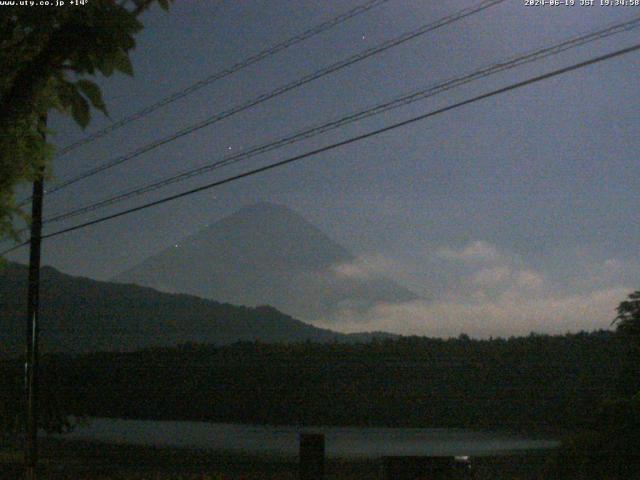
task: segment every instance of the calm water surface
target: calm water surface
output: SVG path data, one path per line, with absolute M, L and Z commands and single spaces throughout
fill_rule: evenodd
M 290 426 L 262 426 L 216 423 L 176 421 L 156 421 L 92 418 L 64 437 L 127 444 L 184 447 L 253 454 L 263 454 L 292 456 L 297 455 L 299 434 L 303 432 L 317 432 L 325 434 L 327 457 L 377 457 L 383 455 L 487 455 L 556 447 L 558 442 L 551 440 L 528 439 L 523 437 L 461 429 L 431 429 L 328 427 L 307 428 Z

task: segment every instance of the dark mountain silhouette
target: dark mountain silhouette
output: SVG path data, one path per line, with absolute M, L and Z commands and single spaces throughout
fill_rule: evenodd
M 357 258 L 299 215 L 286 207 L 265 203 L 259 203 L 244 208 L 155 255 L 113 279 L 119 282 L 148 286 L 162 291 L 186 293 L 219 301 L 252 306 L 268 304 L 305 321 L 340 321 L 340 310 L 345 308 L 364 311 L 380 303 L 398 303 L 418 299 L 414 293 L 379 274 L 357 271 L 349 267 Z
M 245 340 L 259 340 L 264 342 L 333 341 L 368 341 L 373 335 L 382 336 L 386 334 L 364 334 L 347 335 L 315 327 L 297 320 L 269 306 L 250 308 L 215 302 L 188 295 L 162 293 L 150 288 L 104 282 L 64 274 L 50 267 L 43 267 L 41 277 L 41 343 L 43 351 L 72 353 L 96 351 L 125 351 L 154 346 L 172 346 L 188 342 L 222 344 Z M 0 269 L 0 356 L 15 356 L 24 350 L 27 286 L 27 266 L 10 262 Z

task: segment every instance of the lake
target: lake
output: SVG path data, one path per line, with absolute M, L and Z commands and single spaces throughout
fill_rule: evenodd
M 552 440 L 529 439 L 519 436 L 463 429 L 364 428 L 356 427 L 318 427 L 312 428 L 289 426 L 267 426 L 201 422 L 129 420 L 101 418 L 90 418 L 64 438 L 102 441 L 100 442 L 177 447 L 186 447 L 248 454 L 288 456 L 297 456 L 299 433 L 304 432 L 325 433 L 326 455 L 335 458 L 378 457 L 384 455 L 468 455 L 472 456 L 514 453 L 521 451 L 555 448 L 559 442 Z

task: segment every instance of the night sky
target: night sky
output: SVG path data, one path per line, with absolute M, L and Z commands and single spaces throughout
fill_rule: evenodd
M 167 246 L 246 205 L 263 200 L 291 207 L 359 257 L 353 269 L 360 275 L 382 272 L 430 301 L 382 305 L 364 315 L 346 312 L 342 323 L 328 325 L 340 331 L 379 330 L 445 337 L 463 332 L 476 337 L 609 328 L 617 304 L 639 286 L 640 128 L 640 54 L 636 52 L 487 100 L 257 176 L 44 242 L 43 262 L 71 274 L 107 280 Z M 523 0 L 511 0 L 380 54 L 199 131 L 45 198 L 45 215 L 53 215 L 109 195 L 196 166 L 406 93 L 640 14 L 640 7 L 526 7 Z M 136 76 L 99 79 L 112 119 L 95 114 L 89 133 L 265 48 L 362 3 L 354 1 L 275 0 L 227 1 L 177 1 L 168 14 L 157 7 L 143 16 L 144 28 L 132 57 Z M 62 180 L 348 56 L 476 3 L 468 0 L 440 2 L 394 0 L 214 84 L 108 136 L 54 161 L 54 178 Z M 157 198 L 384 126 L 529 77 L 639 42 L 639 28 L 463 87 L 150 194 L 144 200 Z M 50 123 L 55 144 L 62 146 L 86 135 L 69 120 L 53 114 Z M 140 198 L 47 227 L 47 232 L 141 203 Z M 26 262 L 26 247 L 8 258 Z

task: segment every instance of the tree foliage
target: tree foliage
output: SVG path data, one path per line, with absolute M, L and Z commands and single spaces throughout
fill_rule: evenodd
M 630 398 L 610 399 L 601 403 L 594 413 L 590 428 L 565 440 L 559 450 L 552 456 L 545 469 L 543 478 L 563 479 L 606 480 L 623 480 L 640 478 L 640 463 L 637 456 L 640 451 L 640 393 Z
M 89 123 L 91 106 L 107 115 L 107 109 L 99 87 L 88 78 L 99 73 L 107 77 L 118 71 L 131 75 L 133 70 L 128 54 L 135 46 L 134 36 L 143 28 L 138 16 L 156 0 L 92 0 L 84 5 L 53 8 L 18 6 L 3 6 L 0 12 L 0 237 L 16 235 L 12 225 L 17 216 L 25 216 L 16 205 L 13 192 L 18 184 L 32 181 L 42 174 L 49 175 L 48 164 L 53 152 L 52 146 L 46 143 L 43 136 L 45 132 L 42 120 L 51 109 L 69 115 L 84 129 Z M 158 0 L 160 7 L 168 8 L 169 0 Z
M 591 417 L 586 429 L 569 437 L 563 442 L 561 447 L 551 458 L 546 467 L 544 478 L 604 480 L 623 480 L 640 477 L 640 464 L 638 457 L 640 448 L 640 290 L 630 293 L 627 300 L 621 302 L 617 308 L 617 315 L 613 322 L 617 327 L 618 336 L 626 342 L 626 348 L 622 352 L 619 374 L 620 380 L 619 396 L 609 398 L 594 404 Z
M 640 290 L 629 294 L 628 300 L 621 302 L 617 308 L 617 312 L 618 314 L 614 320 L 614 323 L 617 323 L 617 328 L 619 332 L 630 337 L 636 341 L 640 340 Z
M 480 340 L 438 339 L 413 337 L 379 340 L 364 344 L 318 343 L 273 344 L 246 342 L 223 346 L 189 344 L 168 348 L 156 348 L 126 353 L 99 353 L 83 355 L 48 355 L 43 358 L 41 375 L 67 413 L 78 416 L 300 425 L 371 425 L 394 427 L 458 427 L 532 429 L 571 429 L 588 424 L 592 416 L 592 406 L 616 394 L 616 378 L 623 352 L 621 338 L 610 331 L 558 336 L 535 336 L 507 339 Z M 0 391 L 10 392 L 20 385 L 3 384 L 11 377 L 0 369 Z M 17 375 L 21 369 L 17 361 L 7 363 Z

